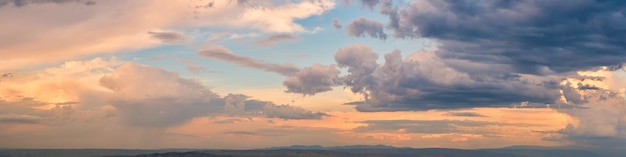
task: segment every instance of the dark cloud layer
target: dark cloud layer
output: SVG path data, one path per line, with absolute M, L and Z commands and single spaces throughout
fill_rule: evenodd
M 514 72 L 541 75 L 566 72 L 603 66 L 621 65 L 626 59 L 626 28 L 626 2 L 619 0 L 585 0 L 575 1 L 563 0 L 543 1 L 529 0 L 507 1 L 453 1 L 426 0 L 414 2 L 395 13 L 384 4 L 380 12 L 389 16 L 390 22 L 387 26 L 394 31 L 394 36 L 400 38 L 411 38 L 424 37 L 434 39 L 441 43 L 439 55 L 448 58 L 457 58 L 487 63 L 509 64 Z
M 247 67 L 258 69 L 266 71 L 278 73 L 283 75 L 288 76 L 292 75 L 296 73 L 301 70 L 293 64 L 279 64 L 269 63 L 261 60 L 257 60 L 252 58 L 237 55 L 233 53 L 229 50 L 223 47 L 214 47 L 197 53 L 198 56 L 216 59 Z
M 256 45 L 261 46 L 274 46 L 276 43 L 281 42 L 289 41 L 293 41 L 298 39 L 298 37 L 291 34 L 274 34 L 276 35 L 272 35 L 259 40 L 255 42 Z

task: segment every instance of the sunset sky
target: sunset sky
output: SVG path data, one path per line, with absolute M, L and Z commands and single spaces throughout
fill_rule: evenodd
M 421 0 L 80 0 L 0 0 L 0 148 L 216 148 L 243 149 L 295 145 L 314 145 L 331 146 L 380 144 L 405 147 L 491 148 L 515 145 L 610 147 L 626 147 L 626 52 L 626 0 L 524 0 L 510 1 L 488 0 L 471 1 Z

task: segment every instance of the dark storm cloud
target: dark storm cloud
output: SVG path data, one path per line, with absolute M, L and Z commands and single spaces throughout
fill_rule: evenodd
M 0 7 L 6 6 L 7 5 L 12 4 L 17 7 L 23 7 L 31 4 L 35 4 L 54 3 L 58 4 L 71 3 L 81 3 L 85 5 L 94 5 L 97 3 L 94 1 L 90 1 L 92 0 L 87 1 L 77 0 L 0 0 Z
M 183 43 L 187 41 L 187 37 L 182 34 L 175 32 L 155 32 L 149 31 L 148 34 L 152 37 L 165 43 Z
M 363 17 L 361 17 L 351 22 L 350 22 L 346 28 L 346 30 L 349 36 L 363 37 L 364 36 L 368 35 L 375 38 L 379 38 L 385 40 L 387 37 L 387 33 L 386 35 L 383 31 L 384 25 L 381 23 L 375 20 L 370 19 Z
M 276 43 L 281 42 L 289 41 L 293 41 L 298 39 L 298 37 L 291 34 L 274 34 L 276 35 L 272 35 L 259 40 L 255 42 L 256 45 L 261 46 L 274 46 Z
M 541 75 L 595 68 L 602 66 L 620 65 L 626 61 L 626 9 L 626 1 L 616 0 L 582 0 L 576 1 L 564 0 L 542 1 L 528 0 L 506 1 L 453 1 L 426 0 L 414 2 L 397 12 L 381 6 L 381 13 L 389 16 L 390 20 L 388 27 L 395 32 L 394 36 L 400 38 L 413 38 L 422 37 L 436 39 L 442 44 L 438 55 L 449 58 L 457 58 L 487 63 L 509 64 L 514 72 Z
M 293 64 L 279 64 L 269 63 L 261 60 L 257 60 L 252 58 L 237 55 L 233 53 L 229 50 L 223 47 L 214 47 L 203 51 L 198 52 L 197 55 L 203 57 L 211 58 L 224 61 L 243 66 L 262 70 L 272 72 L 278 73 L 283 75 L 288 76 L 292 75 L 296 73 L 301 70 Z

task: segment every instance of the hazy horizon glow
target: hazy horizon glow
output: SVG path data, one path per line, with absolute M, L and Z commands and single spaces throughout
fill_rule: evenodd
M 243 149 L 295 145 L 341 146 L 346 145 L 386 145 L 404 147 L 489 148 L 521 145 L 626 148 L 626 62 L 626 2 L 590 0 L 516 1 L 358 0 L 236 0 L 153 1 L 147 0 L 122 1 L 114 0 L 0 0 L 0 90 L 0 142 L 0 148 L 212 148 Z

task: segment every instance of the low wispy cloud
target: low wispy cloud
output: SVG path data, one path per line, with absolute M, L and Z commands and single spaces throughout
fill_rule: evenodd
M 189 72 L 198 73 L 202 73 L 206 72 L 211 73 L 215 73 L 219 71 L 210 70 L 209 68 L 208 68 L 201 65 L 189 59 L 183 58 L 184 59 L 180 59 L 179 61 L 187 66 L 187 68 L 186 68 Z
M 188 40 L 186 36 L 180 33 L 174 32 L 157 32 L 149 31 L 148 33 L 151 37 L 160 41 L 164 43 L 183 43 L 187 41 Z
M 299 39 L 298 37 L 291 34 L 274 34 L 276 35 L 272 35 L 259 40 L 255 42 L 255 45 L 268 47 L 273 46 L 277 43 L 280 42 L 294 41 Z
M 218 47 L 213 47 L 206 50 L 201 51 L 197 53 L 198 56 L 210 58 L 220 60 L 231 63 L 239 65 L 246 67 L 258 69 L 270 72 L 274 72 L 283 75 L 288 76 L 292 75 L 296 73 L 301 70 L 293 64 L 279 64 L 269 63 L 262 60 L 259 60 L 248 57 L 242 56 L 235 54 L 230 50 L 223 47 L 217 46 Z
M 40 123 L 42 119 L 40 117 L 29 115 L 0 115 L 0 123 L 4 123 L 21 124 L 35 124 Z
M 444 115 L 444 116 L 448 116 L 465 117 L 488 117 L 474 112 L 449 112 L 445 114 Z
M 495 122 L 485 121 L 463 120 L 369 120 L 360 122 L 367 125 L 355 128 L 354 130 L 360 132 L 380 132 L 399 131 L 409 133 L 441 134 L 452 133 L 478 134 L 485 135 L 497 135 L 498 133 L 492 130 L 485 129 L 486 126 L 511 126 L 524 127 L 541 126 L 536 124 L 522 123 L 511 123 Z

